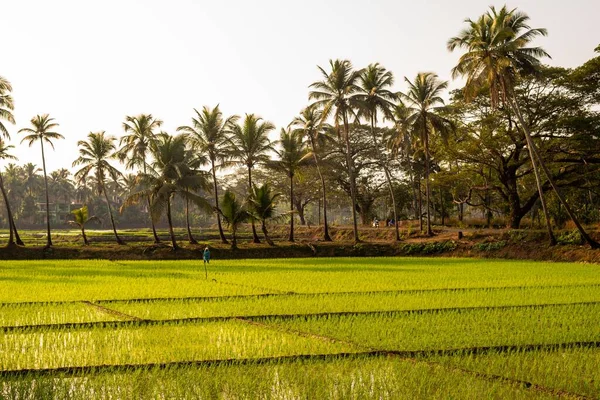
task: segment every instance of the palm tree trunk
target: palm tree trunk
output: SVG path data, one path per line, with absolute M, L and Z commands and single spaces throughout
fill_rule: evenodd
M 111 222 L 112 227 L 115 237 L 116 240 L 119 245 L 124 245 L 125 243 L 119 236 L 117 232 L 112 212 L 112 210 L 105 186 L 104 182 L 102 182 L 102 190 L 104 194 L 105 199 Z
M 215 202 L 215 206 L 218 210 L 219 206 L 218 193 L 218 188 L 216 176 L 215 164 L 215 160 L 211 157 L 212 172 L 214 192 Z M 229 244 L 224 234 L 222 226 L 220 214 L 217 212 L 216 214 L 220 238 L 223 244 Z
M 251 222 L 253 238 L 253 243 L 255 243 L 259 244 L 260 242 L 256 229 L 254 219 L 252 219 Z M 248 172 L 249 190 L 249 194 L 251 197 L 252 189 L 252 169 L 250 165 L 248 165 Z
M 265 220 L 262 220 L 261 222 L 261 226 L 263 234 L 265 238 L 265 240 L 270 246 L 274 246 L 275 245 L 274 243 L 269 236 L 268 233 L 266 226 Z
M 50 225 L 49 202 L 48 186 L 44 151 L 43 140 L 41 139 L 40 141 L 42 154 L 43 168 L 45 187 L 46 209 L 47 234 L 47 243 L 45 248 L 50 248 L 52 245 Z
M 323 205 L 323 210 L 324 232 L 324 241 L 328 242 L 332 240 L 329 234 L 328 228 L 327 215 L 326 186 L 324 178 L 321 172 L 319 159 L 318 158 L 315 145 L 314 138 L 310 134 L 310 141 L 313 154 L 313 158 L 314 158 L 318 174 L 321 180 Z
M 288 240 L 291 242 L 294 242 L 294 192 L 293 175 L 291 175 L 290 178 L 290 229 L 289 236 Z
M 417 180 L 418 184 L 417 186 L 418 204 L 418 211 L 419 227 L 421 234 L 423 231 L 423 227 L 422 208 L 422 197 L 421 184 L 421 180 L 420 176 Z
M 425 119 L 424 120 L 424 125 L 423 138 L 425 150 L 425 169 L 426 191 L 426 202 L 427 224 L 427 236 L 433 236 L 433 232 L 431 226 L 430 203 L 430 182 L 429 178 L 430 162 L 429 150 L 428 131 Z
M 186 196 L 186 221 L 188 237 L 188 242 L 191 244 L 198 244 L 198 243 L 193 236 L 191 230 L 189 216 L 189 200 Z
M 148 195 L 147 199 L 148 209 L 148 215 L 150 219 L 151 225 L 152 230 L 154 239 L 154 243 L 160 243 L 160 240 L 157 234 L 157 233 L 154 222 L 150 214 L 151 204 L 150 198 Z M 144 160 L 143 166 L 144 171 L 144 175 L 148 174 L 147 173 L 147 169 L 145 159 Z
M 525 122 L 515 98 L 510 95 L 510 103 L 518 118 L 527 140 L 528 146 L 532 160 L 536 157 L 545 173 L 550 184 L 557 196 L 560 202 L 565 208 L 565 209 L 576 226 L 580 234 L 592 249 L 600 248 L 600 244 L 592 239 L 587 233 L 581 225 L 570 207 L 560 192 L 554 181 L 550 172 L 540 156 L 530 135 L 529 128 Z M 548 220 L 548 216 L 547 219 L 548 228 L 550 235 L 551 245 L 556 244 L 556 240 L 552 234 L 551 226 Z M 545 203 L 543 200 L 543 193 L 539 181 L 538 182 L 538 189 L 544 210 L 546 214 Z M 533 168 L 535 173 L 535 165 Z M 536 179 L 539 177 L 536 174 Z
M 375 132 L 375 115 L 374 112 L 371 116 L 371 132 L 375 148 L 378 155 L 380 166 L 383 168 L 388 186 L 392 202 L 393 208 L 393 213 L 395 232 L 395 240 L 400 242 L 400 239 L 396 209 L 395 195 L 394 194 L 393 187 L 389 170 L 383 159 L 379 153 L 379 148 Z
M 7 217 L 9 224 L 9 238 L 8 247 L 12 247 L 16 245 L 15 240 L 14 242 L 13 227 L 13 221 L 12 219 L 10 205 L 4 187 L 2 175 L 0 172 L 0 188 L 6 206 L 7 212 Z
M 169 228 L 169 233 L 171 238 L 172 244 L 172 248 L 173 250 L 177 250 L 179 248 L 176 242 L 175 234 L 174 233 L 171 214 L 170 196 L 170 194 L 168 199 L 167 197 L 167 217 Z
M 231 245 L 231 249 L 237 249 L 237 239 L 236 235 L 237 231 L 237 228 L 233 227 L 232 228 L 232 236 Z
M 84 242 L 84 245 L 89 245 L 89 242 L 85 233 L 85 230 L 83 226 L 82 225 L 81 230 Z
M 346 113 L 344 111 L 343 115 L 344 131 L 344 136 L 346 147 L 346 159 L 349 177 L 350 185 L 351 196 L 352 206 L 353 228 L 354 242 L 359 244 L 360 240 L 358 230 L 356 210 L 356 189 L 354 173 L 354 167 L 352 158 L 351 154 L 351 150 L 349 138 L 349 126 Z

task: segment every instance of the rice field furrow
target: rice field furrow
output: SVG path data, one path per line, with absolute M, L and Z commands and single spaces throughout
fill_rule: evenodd
M 585 302 L 538 304 L 495 306 L 434 308 L 427 309 L 354 311 L 295 314 L 269 314 L 201 317 L 170 319 L 147 319 L 139 318 L 117 312 L 108 314 L 127 316 L 128 320 L 119 321 L 106 321 L 75 323 L 7 326 L 0 327 L 0 332 L 11 332 L 45 330 L 86 329 L 127 327 L 134 326 L 149 326 L 191 324 L 206 322 L 221 322 L 233 320 L 252 320 L 256 321 L 269 319 L 294 319 L 301 318 L 306 319 L 328 317 L 380 316 L 395 316 L 419 314 L 451 312 L 464 312 L 484 310 L 536 309 L 600 304 L 600 302 Z
M 125 320 L 131 320 L 142 321 L 142 319 L 135 316 L 130 315 L 120 312 L 116 310 L 110 309 L 95 303 L 88 301 L 83 301 L 82 303 L 89 306 L 101 311 L 102 312 L 107 314 L 112 315 Z

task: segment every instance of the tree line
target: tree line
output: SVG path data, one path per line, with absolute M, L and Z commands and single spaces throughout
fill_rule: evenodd
M 587 233 L 581 223 L 598 222 L 598 158 L 600 126 L 600 56 L 572 69 L 544 66 L 540 60 L 549 56 L 542 48 L 530 46 L 535 37 L 547 35 L 546 29 L 530 28 L 527 14 L 507 7 L 491 8 L 475 20 L 467 19 L 463 30 L 446 44 L 450 51 L 463 51 L 452 73 L 453 78 L 465 77 L 464 88 L 448 93 L 450 101 L 443 101 L 449 84 L 430 72 L 419 73 L 412 79 L 404 78 L 407 91 L 394 91 L 395 75 L 377 62 L 357 70 L 349 60 L 331 60 L 326 68 L 318 67 L 322 78 L 309 85 L 309 104 L 279 132 L 279 140 L 271 142 L 268 135 L 277 127 L 255 114 L 225 116 L 218 106 L 195 109 L 189 124 L 170 134 L 161 130 L 162 121 L 150 114 L 125 117 L 122 136 L 118 139 L 104 132 L 90 132 L 85 140 L 78 141 L 79 155 L 73 163 L 73 178 L 68 170 L 46 171 L 47 152 L 62 138 L 58 123 L 46 113 L 32 117 L 29 127 L 20 128 L 21 142 L 40 147 L 42 169 L 31 163 L 20 166 L 10 163 L 0 175 L 0 183 L 10 235 L 9 245 L 22 244 L 15 224 L 31 217 L 41 196 L 45 202 L 47 247 L 51 247 L 50 198 L 85 203 L 74 215 L 74 223 L 83 230 L 86 223 L 98 217 L 89 215 L 87 206 L 98 212 L 102 201 L 117 243 L 122 244 L 114 214 L 144 216 L 156 242 L 160 241 L 155 224 L 166 217 L 173 248 L 178 248 L 173 229 L 173 214 L 178 212 L 185 221 L 189 242 L 195 243 L 190 226 L 198 210 L 215 215 L 221 241 L 236 247 L 239 224 L 250 222 L 254 243 L 261 242 L 256 227 L 259 223 L 265 241 L 272 245 L 266 222 L 278 217 L 290 219 L 289 240 L 294 241 L 294 215 L 304 221 L 305 205 L 318 200 L 324 241 L 330 241 L 330 204 L 345 204 L 352 224 L 354 242 L 360 242 L 358 223 L 370 223 L 375 202 L 383 200 L 389 207 L 384 218 L 394 227 L 396 240 L 400 240 L 399 221 L 416 217 L 424 234 L 433 235 L 432 216 L 455 217 L 462 222 L 465 207 L 484 210 L 489 226 L 494 215 L 505 217 L 507 227 L 518 228 L 527 214 L 545 224 L 550 244 L 557 244 L 553 228 L 571 219 L 585 242 L 595 248 L 599 246 Z M 10 81 L 0 77 L 0 159 L 11 160 L 10 136 L 2 121 L 15 124 Z M 288 202 L 288 212 L 277 212 L 282 199 Z M 227 177 L 219 176 L 217 171 L 238 168 Z M 222 222 L 230 229 L 231 239 L 226 238 Z M 119 162 L 130 174 L 115 167 Z

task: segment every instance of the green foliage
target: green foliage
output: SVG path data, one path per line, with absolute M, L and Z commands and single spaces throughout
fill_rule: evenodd
M 456 242 L 452 241 L 443 241 L 439 242 L 412 243 L 403 244 L 400 246 L 403 253 L 407 255 L 425 255 L 436 254 L 453 251 L 457 248 Z
M 494 251 L 504 248 L 507 244 L 507 241 L 503 240 L 499 241 L 489 242 L 476 243 L 473 247 L 475 250 L 487 252 Z
M 576 230 L 561 232 L 556 238 L 558 243 L 563 244 L 567 244 L 580 245 L 584 244 L 584 241 L 579 231 L 575 229 Z

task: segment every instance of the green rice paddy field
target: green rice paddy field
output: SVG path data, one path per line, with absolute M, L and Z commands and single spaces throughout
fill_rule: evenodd
M 0 399 L 156 399 L 184 398 L 265 399 L 416 399 L 459 399 L 600 398 L 600 265 L 587 264 L 431 258 L 315 258 L 311 259 L 213 260 L 208 269 L 208 280 L 201 261 L 0 261 Z

